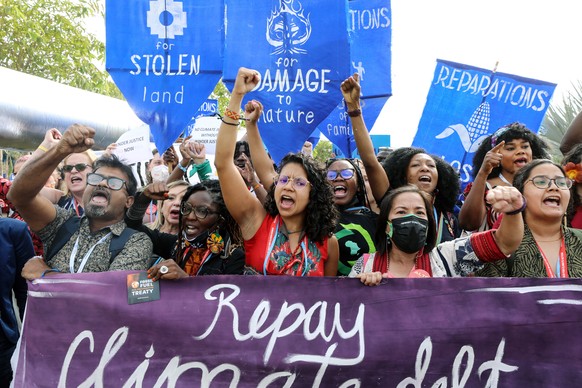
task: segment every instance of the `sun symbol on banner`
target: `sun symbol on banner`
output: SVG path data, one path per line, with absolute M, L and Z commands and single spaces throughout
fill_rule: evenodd
M 183 35 L 183 31 L 187 26 L 187 13 L 183 11 L 183 6 L 182 2 L 175 2 L 172 0 L 155 0 L 150 2 L 150 9 L 147 13 L 147 27 L 149 27 L 152 35 L 157 35 L 161 39 L 165 39 L 167 38 L 174 39 L 176 35 Z
M 447 137 L 456 132 L 460 139 L 466 152 L 470 153 L 475 152 L 489 131 L 490 117 L 490 105 L 486 102 L 482 102 L 473 113 L 466 126 L 462 124 L 452 124 L 434 138 L 442 139 Z
M 309 18 L 309 14 L 305 17 L 303 5 L 298 1 L 290 0 L 281 0 L 279 8 L 271 13 L 270 17 L 267 20 L 267 25 L 266 38 L 267 42 L 275 48 L 271 55 L 286 53 L 299 54 L 306 54 L 307 51 L 298 47 L 303 45 L 309 40 L 312 28 Z

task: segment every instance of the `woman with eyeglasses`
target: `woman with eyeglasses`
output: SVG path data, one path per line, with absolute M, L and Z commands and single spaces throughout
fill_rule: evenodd
M 518 171 L 533 160 L 547 158 L 547 145 L 542 139 L 522 124 L 515 122 L 500 128 L 494 133 L 484 138 L 474 155 L 472 172 L 473 180 L 464 190 L 465 199 L 459 214 L 459 224 L 465 231 L 487 230 L 493 226 L 498 216 L 484 200 L 488 190 L 497 186 L 511 186 L 515 175 Z
M 82 198 L 87 184 L 87 174 L 92 171 L 92 164 L 97 158 L 95 154 L 92 150 L 88 150 L 81 153 L 74 153 L 65 158 L 60 169 L 63 182 L 65 186 L 64 189 L 65 195 L 59 200 L 58 205 L 65 209 L 73 209 L 78 216 L 82 216 L 84 213 Z
M 246 264 L 245 273 L 268 275 L 314 276 L 333 276 L 337 275 L 338 251 L 337 240 L 332 235 L 337 217 L 337 212 L 332 203 L 332 193 L 323 168 L 312 158 L 299 153 L 286 155 L 279 164 L 278 173 L 273 169 L 272 163 L 262 145 L 257 123 L 262 111 L 262 106 L 257 100 L 246 103 L 244 117 L 240 113 L 243 96 L 253 89 L 260 81 L 260 74 L 253 69 L 239 68 L 229 104 L 221 123 L 216 146 L 215 164 L 221 184 L 226 205 L 241 228 L 245 246 Z M 269 193 L 264 206 L 247 188 L 233 161 L 238 127 L 241 119 L 246 120 L 248 140 L 253 158 L 253 163 L 262 184 Z
M 487 264 L 483 270 L 477 272 L 476 276 L 511 277 L 582 277 L 582 231 L 564 226 L 564 219 L 570 203 L 572 182 L 566 175 L 562 167 L 558 164 L 546 159 L 539 159 L 533 161 L 518 171 L 514 177 L 513 184 L 525 198 L 527 205 L 523 205 L 523 213 L 524 233 L 522 242 L 510 259 L 494 263 Z
M 201 275 L 242 274 L 245 260 L 240 229 L 228 211 L 223 199 L 219 182 L 215 180 L 205 180 L 187 189 L 182 197 L 178 221 L 180 231 L 176 234 L 172 234 L 150 229 L 141 224 L 143 213 L 151 199 L 159 199 L 167 197 L 172 190 L 163 182 L 156 182 L 146 186 L 126 215 L 126 224 L 148 234 L 152 240 L 154 253 L 158 258 L 148 271 L 148 276 L 154 280 L 163 279 L 175 279 Z
M 348 276 L 355 261 L 363 254 L 376 252 L 373 240 L 376 228 L 376 221 L 377 215 L 371 211 L 363 174 L 358 165 L 354 160 L 342 158 L 328 160 L 326 178 L 331 183 L 334 196 L 333 200 L 340 214 L 340 218 L 334 233 L 339 245 L 339 251 L 338 276 Z

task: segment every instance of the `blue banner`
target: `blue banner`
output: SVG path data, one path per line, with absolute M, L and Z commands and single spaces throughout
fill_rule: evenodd
M 538 132 L 556 85 L 548 82 L 502 73 L 494 73 L 489 70 L 442 60 L 437 60 L 435 75 L 427 97 L 427 101 L 412 145 L 424 148 L 428 152 L 441 156 L 460 172 L 462 185 L 466 185 L 471 179 L 473 155 L 483 138 L 491 134 L 501 127 L 513 122 L 521 122 L 534 132 Z
M 337 108 L 317 127 L 341 152 L 341 156 L 350 157 L 357 153 L 357 149 L 353 133 L 343 101 L 335 107 Z M 389 97 L 378 97 L 376 98 L 362 99 L 363 113 L 364 120 L 369 131 L 371 130 L 385 103 Z
M 350 43 L 351 73 L 359 73 L 363 93 L 362 100 L 365 124 L 370 131 L 391 93 L 391 9 L 390 0 L 354 0 L 349 2 Z M 351 157 L 357 149 L 344 105 L 340 103 L 336 108 L 318 127 L 325 136 L 345 155 Z
M 329 0 L 273 0 L 254 2 L 251 8 L 247 0 L 226 0 L 227 20 L 226 47 L 224 63 L 224 82 L 231 91 L 239 66 L 257 69 L 261 75 L 261 83 L 245 98 L 260 100 L 264 106 L 264 111 L 259 123 L 262 138 L 272 157 L 277 163 L 287 152 L 300 150 L 304 142 L 320 123 L 342 99 L 340 84 L 350 74 L 350 63 L 347 27 L 347 1 Z
M 193 135 L 193 130 L 197 119 L 201 117 L 212 116 L 216 115 L 218 112 L 218 99 L 207 99 L 200 107 L 194 116 L 188 123 L 184 131 L 184 137 L 188 136 Z
M 126 1 L 106 0 L 106 68 L 138 117 L 149 125 L 157 148 L 161 153 L 169 147 L 185 128 L 195 112 L 208 97 L 221 77 L 222 68 L 224 4 L 219 0 L 206 1 L 140 0 Z

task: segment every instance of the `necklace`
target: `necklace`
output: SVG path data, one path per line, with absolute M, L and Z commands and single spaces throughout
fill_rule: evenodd
M 285 232 L 289 235 L 298 233 L 303 232 L 304 229 L 296 230 L 297 231 L 292 231 L 288 230 L 286 226 L 284 224 L 285 230 Z
M 505 178 L 501 172 L 500 171 L 499 177 L 501 181 L 502 179 L 502 181 L 510 186 L 512 186 L 512 183 L 511 183 Z

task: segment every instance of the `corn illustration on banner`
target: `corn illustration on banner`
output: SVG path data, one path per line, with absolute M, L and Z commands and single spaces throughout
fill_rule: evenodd
M 458 170 L 463 186 L 471 180 L 472 162 L 474 153 L 485 137 L 493 133 L 499 128 L 514 122 L 520 122 L 537 134 L 557 84 L 489 70 L 438 59 L 436 68 L 423 113 L 412 145 L 424 148 L 430 153 L 441 157 Z

